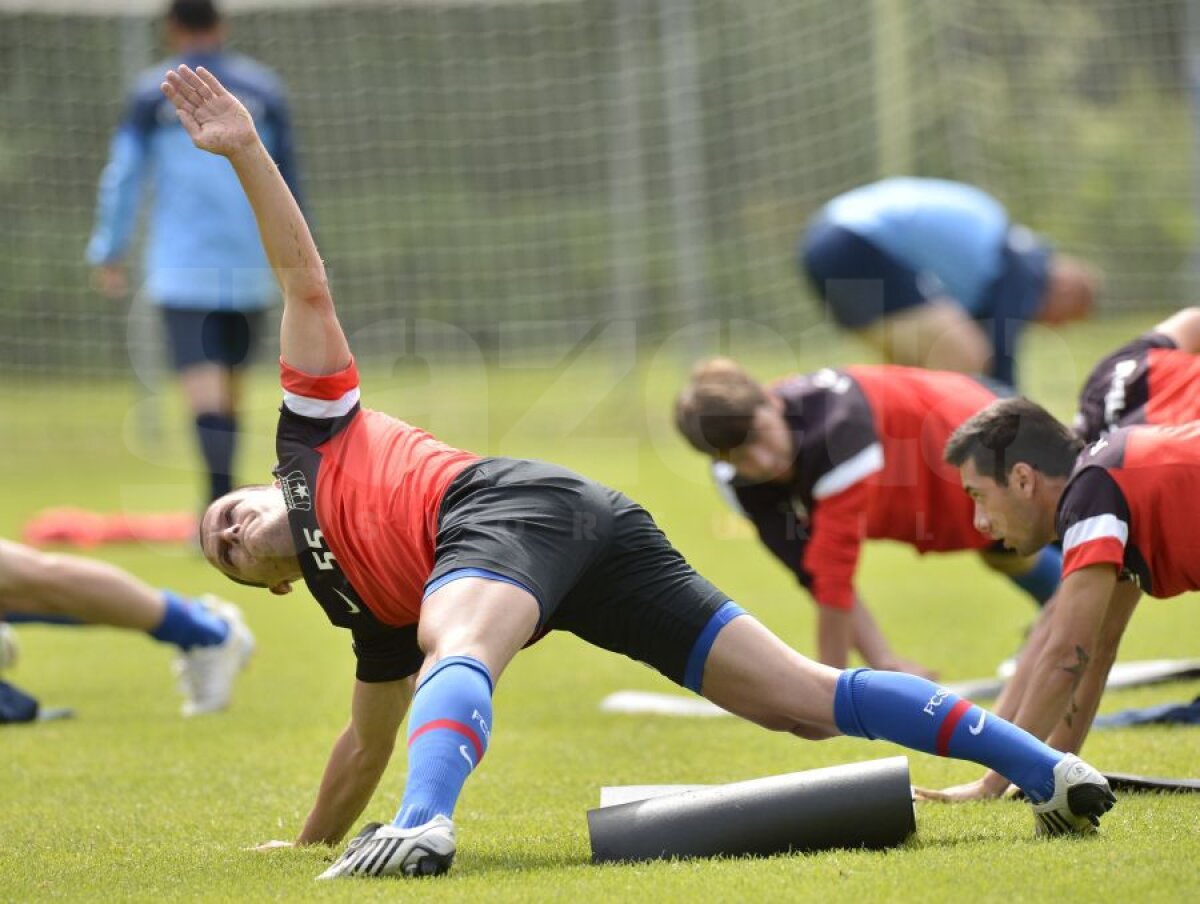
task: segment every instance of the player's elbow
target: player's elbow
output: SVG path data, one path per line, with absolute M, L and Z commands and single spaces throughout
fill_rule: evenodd
M 290 306 L 315 310 L 333 309 L 333 299 L 326 280 L 323 278 L 308 285 L 297 287 L 289 287 L 285 292 L 285 302 Z

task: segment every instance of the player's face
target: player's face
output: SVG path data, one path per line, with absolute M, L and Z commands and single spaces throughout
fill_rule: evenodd
M 1023 555 L 1031 555 L 1041 549 L 1051 538 L 1042 535 L 1038 508 L 1031 494 L 1024 491 L 1024 486 L 1011 479 L 1003 487 L 990 477 L 980 474 L 969 458 L 960 468 L 963 487 L 974 502 L 974 526 L 982 533 L 1002 542 L 1005 547 Z
M 229 493 L 213 502 L 203 516 L 200 532 L 201 546 L 207 560 L 220 571 L 236 581 L 274 589 L 293 580 L 297 575 L 295 553 L 282 494 L 277 487 L 246 487 Z
M 790 476 L 794 461 L 795 452 L 792 437 L 787 423 L 782 414 L 774 405 L 766 404 L 758 408 L 745 442 L 723 456 L 735 469 L 739 477 L 748 481 L 762 483 L 777 480 L 785 480 Z

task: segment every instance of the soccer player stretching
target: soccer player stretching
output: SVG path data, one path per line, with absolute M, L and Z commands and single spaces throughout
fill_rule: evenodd
M 1087 737 L 1122 636 L 1142 593 L 1160 599 L 1200 589 L 1200 543 L 1194 529 L 1194 514 L 1200 504 L 1200 422 L 1116 428 L 1088 446 L 1046 410 L 1026 399 L 1006 399 L 994 403 L 960 426 L 946 445 L 945 459 L 959 469 L 963 487 L 974 502 L 977 526 L 1019 553 L 1036 549 L 1057 538 L 1063 542 L 1063 583 L 1033 631 L 1014 674 L 997 703 L 997 709 L 1034 734 L 1065 750 L 1078 751 Z M 953 801 L 999 796 L 1009 785 L 994 769 L 976 782 L 925 795 Z
M 163 87 L 197 146 L 229 158 L 258 219 L 263 243 L 282 289 L 281 366 L 284 396 L 277 436 L 277 486 L 238 489 L 211 504 L 200 527 L 205 556 L 228 577 L 285 594 L 302 578 L 334 624 L 351 629 L 358 664 L 349 724 L 334 745 L 314 805 L 296 841 L 301 844 L 338 842 L 358 818 L 385 771 L 400 724 L 408 713 L 408 779 L 398 813 L 388 825 L 369 824 L 322 876 L 428 874 L 446 871 L 456 852 L 452 812 L 464 782 L 485 754 L 493 733 L 491 694 L 506 665 L 523 646 L 547 630 L 565 629 L 589 642 L 639 660 L 730 711 L 762 726 L 814 739 L 841 734 L 892 740 L 915 749 L 976 761 L 1008 777 L 1030 795 L 1042 826 L 1053 831 L 1089 831 L 1114 800 L 1101 774 L 917 676 L 863 669 L 840 671 L 811 661 L 792 650 L 689 567 L 643 509 L 619 493 L 550 464 L 478 456 L 446 446 L 417 428 L 359 405 L 358 373 L 334 309 L 321 260 L 305 221 L 241 105 L 209 72 L 182 67 L 168 73 Z

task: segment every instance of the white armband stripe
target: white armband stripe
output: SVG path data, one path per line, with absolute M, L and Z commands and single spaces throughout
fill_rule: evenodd
M 283 395 L 285 404 L 288 409 L 299 416 L 311 418 L 334 418 L 343 416 L 347 413 L 359 402 L 360 394 L 360 388 L 356 387 L 343 394 L 339 399 L 330 400 L 309 398 L 284 390 Z
M 850 487 L 861 480 L 884 468 L 884 458 L 882 445 L 876 441 L 849 459 L 836 466 L 814 483 L 812 493 L 814 500 L 830 497 Z
M 1068 529 L 1063 536 L 1063 553 L 1091 541 L 1107 538 L 1116 539 L 1123 547 L 1127 544 L 1129 533 L 1128 524 L 1113 514 L 1103 514 L 1081 520 Z

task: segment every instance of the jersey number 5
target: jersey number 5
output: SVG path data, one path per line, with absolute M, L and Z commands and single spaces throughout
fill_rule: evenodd
M 318 568 L 322 570 L 332 570 L 334 566 L 334 557 L 331 551 L 324 548 L 323 532 L 319 529 L 313 530 L 304 527 L 303 532 L 307 543 L 312 551 L 312 555 Z

